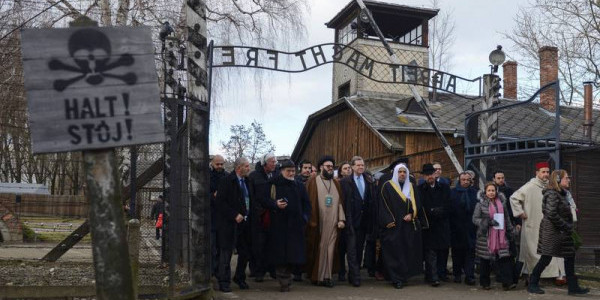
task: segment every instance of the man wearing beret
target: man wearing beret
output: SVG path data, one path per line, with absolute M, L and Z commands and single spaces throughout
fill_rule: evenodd
M 522 219 L 519 260 L 523 262 L 525 267 L 525 271 L 530 274 L 537 263 L 540 257 L 537 253 L 540 223 L 543 217 L 542 207 L 543 197 L 542 190 L 547 186 L 549 178 L 550 170 L 548 162 L 540 162 L 536 164 L 536 176 L 511 195 L 510 199 L 510 203 L 514 216 Z M 557 284 L 562 283 L 565 272 L 564 269 L 563 259 L 554 257 L 542 274 L 541 278 L 557 278 Z
M 311 214 L 311 209 L 306 190 L 303 183 L 295 179 L 296 168 L 293 161 L 288 159 L 281 163 L 280 174 L 276 175 L 269 186 L 269 198 L 261 199 L 263 207 L 271 211 L 271 223 L 268 229 L 268 235 L 266 251 L 267 263 L 276 266 L 276 276 L 280 284 L 280 292 L 289 292 L 291 281 L 291 272 L 296 266 L 305 264 L 306 260 L 305 241 L 305 227 Z

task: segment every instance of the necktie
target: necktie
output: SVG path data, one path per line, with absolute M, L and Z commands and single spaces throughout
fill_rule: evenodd
M 247 211 L 249 208 L 249 198 L 247 188 L 245 184 L 245 182 L 243 178 L 241 178 L 240 181 L 240 185 L 242 192 L 243 197 L 244 197 L 246 209 Z
M 360 177 L 356 177 L 357 185 L 361 198 L 365 199 L 364 198 L 364 182 L 362 181 L 362 177 L 358 176 Z

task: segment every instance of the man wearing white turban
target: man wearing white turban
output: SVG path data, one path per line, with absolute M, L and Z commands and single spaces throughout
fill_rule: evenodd
M 409 277 L 422 274 L 422 241 L 421 232 L 422 226 L 426 226 L 426 217 L 423 211 L 417 189 L 414 189 L 409 179 L 409 168 L 402 163 L 395 166 L 392 179 L 383 183 L 378 199 L 377 212 L 377 225 L 379 229 L 382 245 L 383 260 L 390 280 L 395 288 L 400 289 L 407 282 Z

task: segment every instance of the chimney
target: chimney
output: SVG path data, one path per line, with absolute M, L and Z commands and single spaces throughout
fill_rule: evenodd
M 558 47 L 544 46 L 539 49 L 540 69 L 540 87 L 545 85 L 558 79 Z M 554 112 L 556 103 L 555 95 L 556 91 L 553 89 L 549 89 L 540 94 L 540 103 L 543 108 L 549 111 Z
M 592 117 L 593 98 L 592 91 L 592 82 L 584 82 L 584 119 L 583 124 L 584 136 L 590 141 L 592 137 L 592 128 L 593 124 Z
M 503 69 L 504 98 L 508 99 L 512 99 L 517 100 L 517 62 L 513 61 L 507 61 L 502 65 Z

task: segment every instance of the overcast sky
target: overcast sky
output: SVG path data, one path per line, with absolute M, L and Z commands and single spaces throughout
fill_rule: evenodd
M 296 74 L 290 74 L 279 72 L 272 72 L 265 79 L 266 83 L 260 91 L 251 79 L 239 84 L 229 84 L 220 95 L 211 119 L 210 154 L 222 153 L 219 142 L 228 140 L 230 134 L 229 129 L 231 125 L 248 125 L 254 120 L 262 123 L 266 134 L 276 147 L 276 155 L 290 155 L 292 152 L 309 115 L 331 103 L 332 65 L 328 64 L 310 71 Z M 501 44 L 507 55 L 511 56 L 511 43 L 503 38 L 501 33 L 511 31 L 519 5 L 524 5 L 527 1 L 507 0 L 500 1 L 484 0 L 441 0 L 441 11 L 451 11 L 456 25 L 455 41 L 451 50 L 453 57 L 451 69 L 446 71 L 467 78 L 475 78 L 489 71 L 488 54 Z M 333 42 L 334 31 L 323 25 L 347 4 L 350 0 L 308 0 L 311 8 L 306 20 L 307 38 L 297 50 L 321 43 Z M 404 0 L 387 0 L 387 2 L 420 7 L 431 7 L 428 1 Z M 242 75 L 252 76 L 256 69 L 241 69 Z

